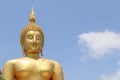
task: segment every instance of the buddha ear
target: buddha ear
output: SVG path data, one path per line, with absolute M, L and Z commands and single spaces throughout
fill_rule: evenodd
M 40 55 L 43 56 L 43 51 L 41 49 Z
M 24 48 L 24 46 L 22 46 L 22 51 L 23 57 L 25 55 Z

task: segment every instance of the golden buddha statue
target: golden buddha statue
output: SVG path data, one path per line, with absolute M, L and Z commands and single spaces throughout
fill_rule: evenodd
M 4 66 L 2 72 L 2 76 L 4 80 L 15 80 L 13 79 L 18 80 L 63 80 L 63 73 L 62 68 L 60 64 L 58 62 L 41 57 L 42 55 L 42 50 L 44 43 L 44 35 L 42 30 L 36 23 L 36 19 L 35 17 L 33 8 L 32 8 L 30 16 L 28 25 L 24 28 L 22 32 L 20 37 L 20 41 L 22 48 L 23 53 L 25 57 L 11 60 L 7 61 Z

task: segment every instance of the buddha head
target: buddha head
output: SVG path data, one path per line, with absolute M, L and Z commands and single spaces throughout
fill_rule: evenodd
M 24 28 L 21 33 L 20 39 L 20 43 L 22 47 L 23 54 L 30 53 L 36 54 L 41 53 L 42 56 L 42 51 L 44 44 L 44 35 L 42 30 L 36 23 L 36 18 L 35 17 L 33 8 L 32 7 L 31 13 L 29 18 L 29 22 L 27 26 L 25 27 Z

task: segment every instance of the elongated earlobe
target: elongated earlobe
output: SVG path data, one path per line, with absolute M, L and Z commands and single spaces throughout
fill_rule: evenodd
M 24 46 L 22 46 L 22 51 L 23 57 L 25 55 L 24 48 Z
M 43 56 L 43 51 L 41 49 L 40 55 Z

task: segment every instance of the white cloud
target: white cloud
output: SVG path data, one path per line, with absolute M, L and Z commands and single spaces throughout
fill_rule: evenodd
M 93 57 L 98 59 L 99 58 L 105 55 L 110 53 L 110 51 L 116 50 L 120 50 L 120 33 L 118 33 L 110 31 L 105 31 L 103 32 L 92 32 L 80 34 L 78 37 L 79 38 L 78 42 L 79 40 L 79 45 L 84 46 L 82 47 L 87 47 L 88 52 L 89 50 L 89 55 Z
M 100 80 L 120 80 L 120 69 L 119 69 L 113 74 L 107 74 L 109 75 L 105 74 L 102 75 Z

